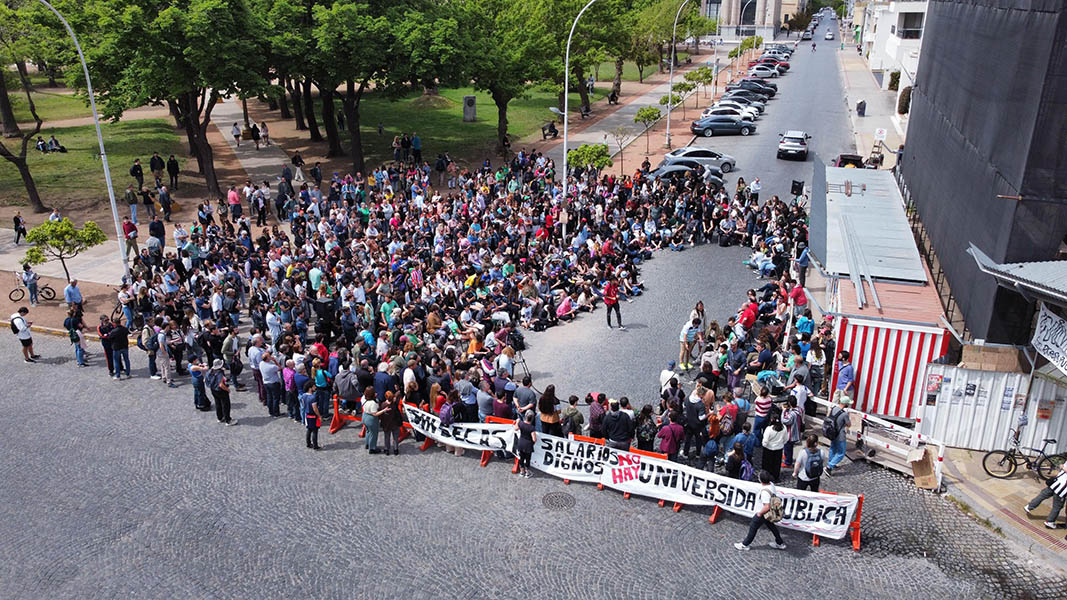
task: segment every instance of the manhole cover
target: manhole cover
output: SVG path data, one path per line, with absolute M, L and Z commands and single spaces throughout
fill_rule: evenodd
M 564 510 L 569 509 L 575 506 L 576 500 L 574 496 L 564 492 L 553 492 L 545 495 L 542 499 L 543 506 L 549 509 L 556 510 Z

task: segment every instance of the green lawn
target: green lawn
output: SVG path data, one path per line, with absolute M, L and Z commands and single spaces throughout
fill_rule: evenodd
M 632 61 L 626 60 L 623 65 L 623 71 L 622 80 L 627 81 L 637 82 L 641 80 L 636 64 Z M 599 81 L 610 83 L 614 77 L 615 69 L 614 61 L 608 61 L 601 64 L 599 70 Z M 657 68 L 655 64 L 644 67 L 644 77 L 647 78 L 657 72 Z M 678 52 L 679 59 L 683 62 L 690 55 L 685 52 Z M 694 60 L 704 60 L 707 54 L 694 55 Z
M 361 104 L 361 123 L 364 134 L 364 148 L 371 163 L 390 158 L 388 144 L 378 143 L 377 124 L 382 123 L 388 137 L 404 132 L 417 132 L 423 140 L 423 156 L 431 160 L 437 153 L 447 151 L 454 157 L 480 161 L 482 152 L 496 141 L 497 109 L 488 93 L 475 91 L 471 88 L 441 89 L 439 97 L 429 102 L 421 93 L 414 92 L 395 101 L 373 92 L 367 94 Z M 556 104 L 556 96 L 549 91 L 533 90 L 525 96 L 510 101 L 508 113 L 508 131 L 513 137 L 520 138 L 538 131 L 542 125 L 555 117 L 548 109 Z M 477 120 L 469 123 L 462 121 L 462 100 L 464 95 L 475 95 Z M 594 101 L 604 98 L 611 89 L 607 84 L 599 84 L 590 99 Z M 577 110 L 580 100 L 578 93 L 572 91 L 570 99 L 572 118 L 577 119 Z
M 91 116 L 91 111 L 82 98 L 66 94 L 57 93 L 56 89 L 39 88 L 31 93 L 38 114 L 42 120 L 46 122 L 50 121 Z M 33 121 L 24 93 L 10 93 L 16 120 L 21 123 L 29 123 Z
M 89 125 L 69 128 L 42 128 L 41 135 L 46 139 L 53 134 L 69 151 L 65 154 L 43 154 L 31 148 L 26 157 L 45 206 L 54 203 L 64 207 L 70 200 L 98 199 L 106 204 L 107 196 L 94 127 Z M 185 148 L 172 123 L 161 119 L 154 119 L 104 124 L 102 130 L 116 194 L 121 195 L 130 179 L 128 172 L 134 158 L 141 158 L 149 178 L 147 162 L 153 151 L 159 151 L 164 158 L 172 153 L 181 156 Z M 24 187 L 17 170 L 6 160 L 0 163 L 0 205 L 25 205 Z M 4 140 L 10 149 L 12 140 Z

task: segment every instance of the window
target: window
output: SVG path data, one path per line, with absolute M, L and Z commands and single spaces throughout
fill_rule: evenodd
M 904 39 L 921 39 L 924 16 L 924 13 L 902 13 L 899 22 L 899 26 L 896 32 L 897 37 Z

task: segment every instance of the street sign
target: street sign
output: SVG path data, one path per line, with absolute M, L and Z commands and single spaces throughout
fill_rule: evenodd
M 876 128 L 874 133 L 874 137 L 875 141 L 885 141 L 887 137 L 887 129 L 883 128 Z

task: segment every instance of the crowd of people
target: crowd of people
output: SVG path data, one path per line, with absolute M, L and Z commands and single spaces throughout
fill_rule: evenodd
M 478 170 L 462 169 L 442 154 L 433 166 L 421 159 L 421 143 L 414 133 L 394 141 L 395 161 L 363 174 L 326 176 L 317 162 L 304 180 L 298 154 L 282 168 L 277 181 L 230 186 L 225 201 L 200 203 L 194 223 L 172 223 L 149 207 L 146 239 L 140 236 L 136 201 L 122 224 L 133 260 L 130 277 L 117 292 L 124 318 L 93 323 L 112 378 L 129 377 L 129 339 L 147 355 L 149 376 L 173 387 L 178 377 L 190 377 L 196 409 L 215 410 L 219 422 L 230 423 L 228 394 L 248 388 L 274 417 L 287 416 L 306 425 L 308 447 L 318 447 L 314 429 L 331 416 L 334 393 L 346 413 L 363 414 L 368 450 L 377 453 L 379 433 L 385 433 L 385 452 L 396 453 L 402 401 L 427 407 L 447 420 L 474 421 L 493 415 L 522 420 L 531 413 L 535 432 L 601 435 L 611 446 L 661 450 L 670 457 L 752 478 L 754 462 L 778 479 L 781 466 L 794 467 L 793 448 L 801 444 L 807 397 L 822 387 L 833 356 L 832 341 L 813 324 L 801 286 L 789 274 L 806 272 L 806 215 L 802 204 L 773 197 L 760 202 L 758 179 L 729 191 L 706 184 L 695 172 L 674 180 L 650 178 L 648 161 L 632 175 L 616 176 L 582 168 L 572 170 L 566 199 L 552 159 L 522 150 L 494 169 L 488 158 Z M 623 327 L 620 303 L 643 293 L 639 266 L 659 251 L 712 243 L 753 247 L 752 266 L 769 281 L 750 292 L 741 307 L 720 325 L 698 304 L 682 328 L 679 359 L 663 376 L 661 398 L 636 410 L 627 398 L 586 397 L 583 412 L 575 395 L 561 402 L 551 385 L 538 395 L 520 373 L 524 329 L 542 330 L 603 307 L 609 327 Z M 80 302 L 72 302 L 66 323 L 80 365 L 86 363 L 86 321 Z M 164 192 L 162 174 L 171 167 L 156 153 L 149 162 L 157 191 Z M 137 188 L 145 189 L 138 161 L 130 171 Z M 681 391 L 684 374 L 694 379 L 691 394 Z M 747 375 L 755 375 L 757 386 L 746 390 Z

